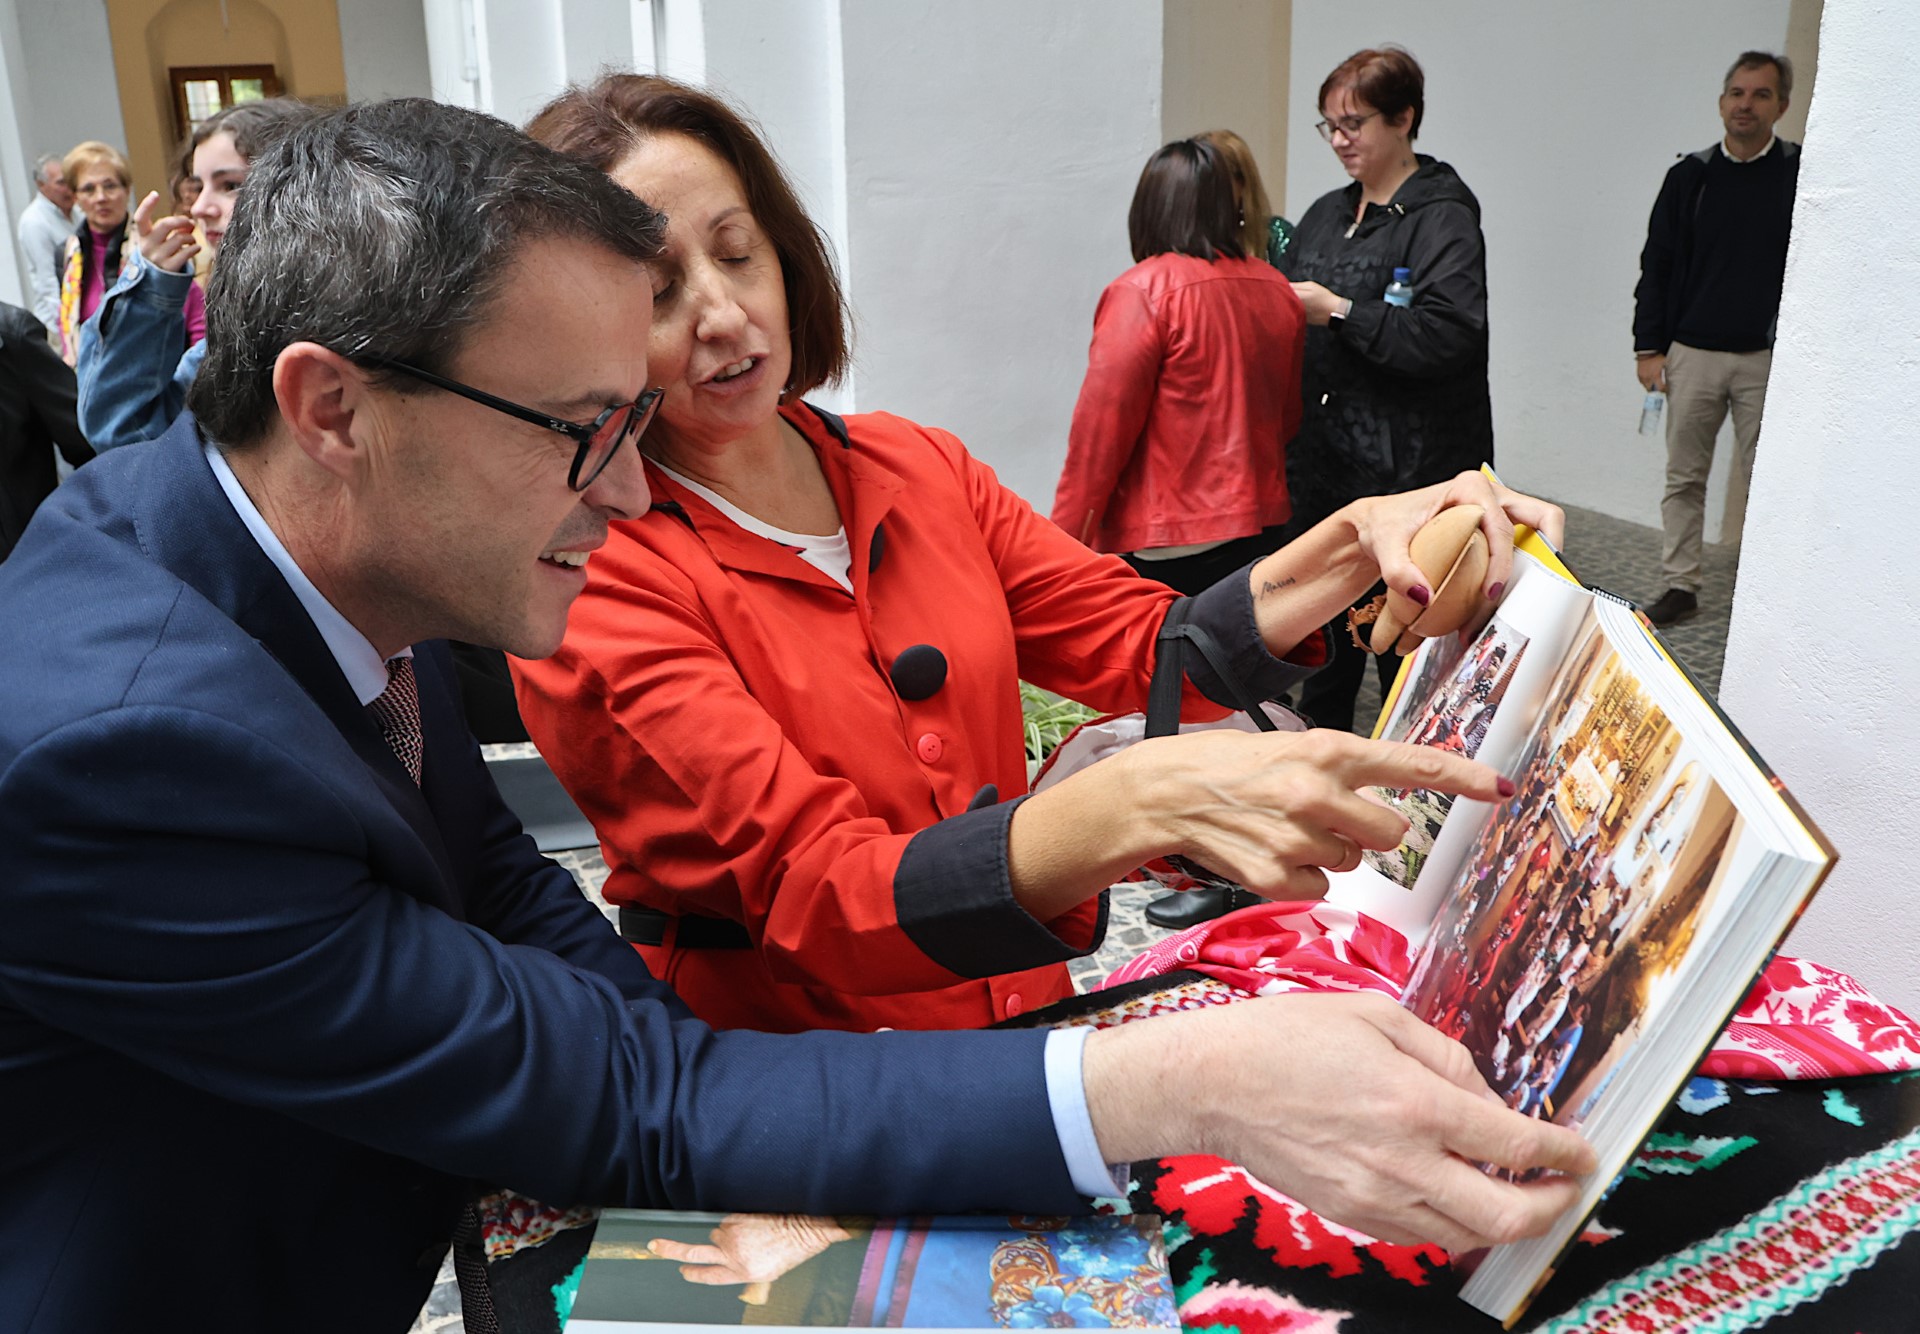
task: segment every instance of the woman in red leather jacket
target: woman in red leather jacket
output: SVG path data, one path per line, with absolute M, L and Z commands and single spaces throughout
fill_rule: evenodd
M 1300 421 L 1305 314 L 1288 281 L 1260 255 L 1246 255 L 1230 165 L 1213 142 L 1189 138 L 1156 151 L 1143 170 L 1129 211 L 1128 228 L 1135 265 L 1109 284 L 1097 305 L 1089 364 L 1072 420 L 1067 458 L 1051 514 L 1056 524 L 1098 551 L 1120 553 L 1140 572 L 1191 595 L 1280 545 L 1280 529 L 1290 515 L 1284 452 Z

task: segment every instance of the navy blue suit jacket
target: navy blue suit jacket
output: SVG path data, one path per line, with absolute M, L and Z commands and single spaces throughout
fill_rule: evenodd
M 1057 1213 L 1078 1207 L 1050 1120 L 1040 1033 L 716 1034 L 691 1018 L 560 870 L 540 857 L 501 802 L 456 709 L 448 654 L 437 644 L 418 649 L 426 751 L 423 788 L 415 788 L 357 702 L 317 630 L 221 493 L 186 416 L 161 440 L 90 462 L 44 506 L 0 574 L 0 1276 L 0 1330 L 404 1330 L 424 1299 L 459 1207 L 478 1180 L 550 1200 L 707 1209 L 909 1212 L 1001 1208 Z

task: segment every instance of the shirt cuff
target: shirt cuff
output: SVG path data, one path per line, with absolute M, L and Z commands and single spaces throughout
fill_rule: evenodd
M 1085 1043 L 1092 1031 L 1086 1027 L 1050 1030 L 1044 1050 L 1044 1070 L 1052 1117 L 1073 1187 L 1088 1198 L 1125 1198 L 1131 1164 L 1106 1164 L 1100 1151 L 1086 1100 L 1082 1066 Z
M 1290 661 L 1274 657 L 1261 638 L 1253 605 L 1250 564 L 1192 597 L 1188 622 L 1206 630 L 1225 652 L 1229 668 L 1256 699 L 1276 700 L 1324 665 L 1328 658 L 1324 637 L 1316 632 L 1290 650 Z M 1229 709 L 1239 707 L 1237 698 L 1199 652 L 1189 649 L 1186 658 L 1186 676 L 1206 698 Z
M 962 977 L 979 978 L 1059 963 L 1097 950 L 1106 930 L 1107 902 L 1103 891 L 1096 907 L 1090 942 L 1082 946 L 1073 944 L 1051 925 L 1034 918 L 1012 894 L 1008 849 L 1011 819 L 1025 797 L 947 817 L 913 835 L 902 854 L 894 875 L 894 909 L 900 928 L 933 962 Z

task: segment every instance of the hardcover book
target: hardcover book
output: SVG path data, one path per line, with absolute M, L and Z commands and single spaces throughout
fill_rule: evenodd
M 1431 639 L 1407 659 L 1375 735 L 1439 747 L 1484 761 L 1514 779 L 1516 795 L 1496 806 L 1417 790 L 1381 793 L 1413 822 L 1404 846 L 1331 878 L 1329 901 L 1361 910 L 1407 935 L 1413 962 L 1403 1004 L 1470 1050 L 1485 1080 L 1515 1109 L 1579 1129 L 1599 1153 L 1601 1169 L 1584 1181 L 1580 1203 L 1547 1235 L 1472 1256 L 1462 1298 L 1511 1325 L 1709 1047 L 1835 860 L 1834 849 L 1627 603 L 1579 584 L 1537 534 L 1524 536 L 1506 597 L 1477 637 Z
M 792 1330 L 822 1327 L 963 1330 L 1081 1327 L 1179 1331 L 1159 1218 L 1146 1215 L 1098 1215 L 1076 1219 L 954 1216 L 890 1220 L 607 1210 L 598 1221 L 566 1327 L 569 1334 L 706 1329 L 721 1324 Z

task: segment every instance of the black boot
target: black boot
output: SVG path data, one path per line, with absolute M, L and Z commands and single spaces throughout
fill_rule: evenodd
M 1144 911 L 1147 920 L 1155 926 L 1177 931 L 1217 918 L 1258 901 L 1244 890 L 1206 887 L 1168 893 L 1150 902 Z

